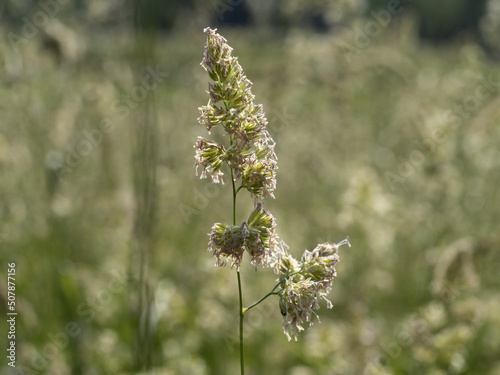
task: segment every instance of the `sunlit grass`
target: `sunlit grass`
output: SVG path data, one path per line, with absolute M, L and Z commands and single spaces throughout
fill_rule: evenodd
M 498 108 L 500 87 L 495 86 L 452 128 L 443 118 L 458 105 L 466 105 L 483 80 L 500 81 L 500 71 L 473 45 L 438 48 L 419 46 L 411 34 L 400 38 L 398 28 L 382 34 L 348 63 L 338 47 L 342 37 L 296 33 L 277 38 L 257 39 L 245 31 L 223 30 L 227 39 L 238 48 L 238 55 L 267 113 L 279 157 L 277 200 L 268 203 L 294 256 L 319 243 L 350 236 L 354 249 L 343 254 L 331 298 L 335 306 L 296 343 L 285 345 L 277 303 L 256 310 L 255 328 L 246 335 L 247 366 L 249 373 L 326 374 L 360 373 L 380 355 L 387 355 L 386 373 L 487 373 L 495 367 L 500 324 L 494 312 L 499 300 L 495 288 L 499 238 L 496 228 L 499 218 Z M 19 338 L 19 362 L 30 367 L 36 352 L 42 353 L 51 333 L 63 332 L 66 322 L 81 322 L 82 331 L 49 362 L 49 373 L 119 373 L 131 367 L 126 288 L 112 294 L 109 303 L 103 302 L 101 294 L 113 277 L 112 270 L 127 272 L 133 214 L 132 155 L 134 116 L 117 120 L 113 102 L 124 99 L 134 87 L 126 43 L 109 43 L 93 51 L 91 37 L 87 35 L 87 52 L 80 62 L 58 65 L 35 39 L 17 56 L 3 43 L 0 58 L 22 60 L 20 75 L 5 75 L 0 87 L 2 119 L 0 126 L 1 209 L 2 263 L 14 259 L 18 264 Z M 230 374 L 238 372 L 236 317 L 236 285 L 230 270 L 212 270 L 213 260 L 206 250 L 207 234 L 213 222 L 230 214 L 229 185 L 222 187 L 218 197 L 199 204 L 196 197 L 205 185 L 194 175 L 192 146 L 198 133 L 198 106 L 206 101 L 206 77 L 199 65 L 204 36 L 200 31 L 165 36 L 158 44 L 159 64 L 169 75 L 155 92 L 159 127 L 157 234 L 151 279 L 155 286 L 156 315 L 153 361 L 160 374 Z M 44 164 L 49 151 L 57 151 L 62 157 L 82 139 L 82 131 L 95 129 L 103 118 L 115 119 L 115 128 L 61 181 Z M 468 265 L 453 261 L 443 293 L 433 293 L 431 285 L 457 240 L 470 238 Z M 256 275 L 252 266 L 242 268 L 244 293 L 250 303 L 272 284 L 274 275 Z M 397 170 L 440 125 L 447 131 L 430 153 L 426 151 L 407 175 Z M 436 302 L 446 311 L 439 325 L 424 314 Z M 92 305 L 96 316 L 85 324 L 90 315 L 82 313 L 81 303 Z M 181 203 L 197 211 L 186 220 L 179 211 Z M 414 313 L 428 325 L 422 331 L 410 322 Z M 387 171 L 404 179 L 394 186 L 387 182 Z M 429 339 L 429 348 L 415 343 Z M 400 339 L 407 332 L 414 341 Z

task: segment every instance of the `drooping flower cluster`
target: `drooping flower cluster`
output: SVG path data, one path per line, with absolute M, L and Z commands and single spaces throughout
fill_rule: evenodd
M 267 211 L 263 209 L 260 202 L 252 212 L 247 222 L 243 222 L 242 226 L 235 226 L 215 223 L 210 234 L 209 249 L 216 258 L 216 266 L 224 266 L 230 261 L 232 267 L 239 268 L 245 249 L 252 257 L 251 263 L 256 266 L 258 265 L 267 266 L 275 248 L 276 240 L 276 223 L 274 217 Z
M 273 192 L 276 187 L 276 179 L 277 159 L 274 149 L 275 143 L 266 129 L 267 121 L 262 106 L 254 104 L 254 96 L 251 92 L 252 83 L 245 76 L 237 58 L 231 55 L 232 49 L 224 38 L 211 29 L 206 27 L 207 41 L 203 59 L 201 64 L 214 82 L 209 84 L 209 94 L 210 98 L 207 105 L 199 108 L 201 116 L 197 119 L 210 132 L 213 127 L 221 125 L 229 139 L 229 145 L 225 145 L 199 137 L 196 146 L 195 167 L 203 166 L 201 178 L 207 178 L 207 172 L 215 183 L 223 182 L 221 168 L 224 162 L 232 169 L 236 181 L 241 180 L 243 186 L 259 201 L 266 197 L 274 197 Z
M 283 329 L 289 341 L 293 338 L 297 340 L 298 332 L 303 330 L 304 321 L 312 325 L 311 318 L 319 308 L 319 299 L 325 299 L 328 309 L 333 307 L 331 301 L 326 298 L 332 287 L 333 281 L 337 274 L 335 266 L 339 260 L 338 249 L 341 245 L 347 244 L 350 248 L 349 238 L 337 244 L 333 245 L 327 243 L 318 245 L 312 252 L 306 250 L 299 261 L 293 258 L 288 252 L 285 246 L 278 247 L 279 251 L 273 260 L 274 271 L 279 275 L 279 282 L 280 290 L 277 292 L 280 298 L 279 303 L 280 309 L 283 316 Z

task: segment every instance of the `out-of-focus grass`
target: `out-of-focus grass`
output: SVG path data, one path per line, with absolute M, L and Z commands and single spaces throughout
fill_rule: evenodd
M 403 22 L 393 30 L 384 32 L 347 61 L 343 44 L 352 42 L 347 34 L 322 35 L 294 32 L 278 38 L 261 31 L 218 30 L 228 39 L 250 80 L 258 103 L 263 103 L 277 147 L 279 166 L 276 200 L 264 204 L 277 217 L 279 234 L 296 256 L 320 242 L 337 242 L 349 234 L 353 248 L 342 248 L 336 283 L 331 295 L 334 310 L 320 309 L 321 322 L 302 334 L 299 342 L 288 343 L 281 331 L 281 317 L 275 300 L 270 300 L 246 316 L 246 357 L 248 374 L 401 374 L 412 373 L 497 374 L 500 367 L 496 354 L 500 344 L 499 297 L 495 288 L 499 213 L 499 68 L 487 61 L 480 49 L 471 44 L 434 48 L 417 44 L 410 23 Z M 7 44 L 1 45 L 1 58 L 20 67 L 18 72 L 5 70 L 0 90 L 2 115 L 0 139 L 2 263 L 17 261 L 18 363 L 29 368 L 38 366 L 48 373 L 73 374 L 115 374 L 128 372 L 133 334 L 128 321 L 126 284 L 133 212 L 132 175 L 133 114 L 118 118 L 116 99 L 123 105 L 134 88 L 126 36 L 100 39 L 86 36 L 87 50 L 78 61 L 57 63 L 34 39 L 16 56 Z M 204 37 L 200 30 L 181 31 L 162 38 L 158 45 L 159 69 L 169 74 L 155 91 L 159 126 L 158 219 L 153 268 L 149 276 L 155 286 L 154 367 L 162 374 L 237 374 L 237 299 L 235 271 L 214 268 L 205 236 L 214 222 L 230 220 L 230 185 L 215 186 L 194 176 L 193 143 L 206 132 L 197 122 L 197 107 L 207 102 L 207 75 L 200 66 Z M 111 119 L 115 127 L 60 181 L 49 166 L 86 138 L 82 131 L 95 129 L 102 119 Z M 251 303 L 275 285 L 271 270 L 242 269 L 245 305 Z M 49 346 L 58 342 L 68 322 L 76 322 L 81 330 L 48 358 Z M 252 202 L 241 200 L 241 221 Z M 5 280 L 0 282 L 4 298 Z

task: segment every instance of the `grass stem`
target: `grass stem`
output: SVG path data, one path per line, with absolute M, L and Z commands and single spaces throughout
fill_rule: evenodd
M 241 375 L 244 375 L 244 341 L 243 332 L 244 314 L 242 296 L 242 292 L 240 272 L 238 269 L 237 274 L 238 285 L 239 299 L 239 314 L 240 318 L 239 323 L 239 333 L 240 353 L 240 357 Z M 233 170 L 231 168 L 231 176 L 233 195 L 233 225 L 236 225 L 236 197 L 239 190 L 240 189 L 236 190 L 235 186 Z

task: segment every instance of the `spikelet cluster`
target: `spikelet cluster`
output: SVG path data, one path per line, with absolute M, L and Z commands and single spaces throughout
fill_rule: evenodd
M 275 220 L 271 213 L 262 208 L 262 200 L 267 197 L 274 197 L 273 193 L 276 187 L 277 158 L 275 152 L 275 143 L 266 129 L 267 121 L 262 106 L 254 103 L 254 96 L 251 91 L 252 84 L 245 75 L 236 57 L 232 57 L 232 49 L 227 43 L 226 39 L 210 28 L 206 28 L 207 40 L 201 65 L 207 72 L 212 81 L 209 85 L 209 99 L 207 105 L 200 107 L 199 123 L 205 126 L 209 134 L 213 127 L 221 126 L 228 141 L 224 144 L 198 136 L 195 146 L 195 164 L 196 174 L 201 166 L 201 178 L 211 177 L 213 183 L 224 183 L 222 169 L 225 164 L 231 170 L 234 182 L 240 184 L 239 189 L 247 189 L 254 198 L 255 207 L 248 219 L 240 225 L 231 225 L 216 223 L 209 234 L 210 239 L 208 249 L 216 258 L 216 266 L 224 266 L 229 264 L 239 270 L 245 250 L 251 257 L 251 263 L 256 266 L 267 266 L 276 242 Z
M 239 225 L 215 223 L 209 235 L 208 249 L 216 259 L 215 265 L 220 267 L 228 265 L 239 270 L 245 253 L 249 255 L 254 266 L 273 267 L 278 276 L 278 286 L 279 304 L 283 319 L 283 329 L 289 340 L 297 337 L 305 322 L 311 323 L 311 316 L 319 307 L 319 300 L 324 299 L 330 309 L 332 304 L 325 296 L 330 292 L 336 273 L 335 266 L 339 259 L 337 249 L 344 244 L 349 244 L 348 239 L 335 245 L 320 244 L 311 252 L 306 250 L 299 262 L 290 255 L 284 242 L 278 242 L 275 217 L 261 206 L 264 198 L 275 196 L 277 161 L 274 141 L 266 129 L 267 121 L 262 106 L 254 103 L 254 96 L 251 91 L 252 84 L 245 75 L 236 57 L 232 56 L 232 49 L 227 43 L 226 39 L 210 28 L 206 28 L 207 40 L 201 65 L 207 72 L 211 80 L 208 87 L 208 104 L 199 108 L 200 116 L 198 120 L 210 134 L 214 127 L 221 127 L 227 140 L 225 144 L 199 136 L 195 144 L 195 161 L 196 175 L 201 167 L 201 179 L 210 176 L 213 183 L 224 183 L 224 170 L 230 169 L 233 186 L 240 185 L 234 194 L 245 188 L 254 197 L 254 208 L 246 220 Z
M 223 182 L 221 168 L 224 162 L 232 169 L 236 182 L 241 181 L 243 187 L 247 190 L 259 201 L 266 197 L 274 197 L 273 192 L 276 187 L 276 178 L 277 160 L 274 141 L 266 129 L 268 123 L 262 106 L 254 103 L 254 96 L 251 91 L 252 84 L 244 74 L 237 58 L 232 56 L 232 49 L 227 43 L 226 39 L 210 28 L 206 28 L 207 40 L 203 59 L 201 64 L 214 82 L 209 83 L 209 97 L 208 104 L 199 108 L 200 114 L 198 120 L 210 133 L 213 127 L 221 126 L 229 139 L 229 145 L 225 145 L 199 137 L 195 145 L 196 153 L 195 168 L 202 167 L 201 178 L 206 178 L 208 173 L 215 183 Z
M 327 244 L 320 244 L 311 252 L 305 250 L 299 262 L 289 254 L 285 245 L 277 247 L 277 253 L 272 262 L 275 272 L 279 275 L 280 287 L 278 293 L 280 310 L 283 317 L 283 330 L 289 340 L 293 339 L 297 340 L 298 333 L 304 329 L 304 323 L 312 324 L 311 320 L 312 316 L 320 307 L 319 303 L 322 299 L 326 301 L 328 308 L 333 308 L 332 303 L 326 297 L 331 290 L 334 279 L 337 275 L 335 267 L 339 259 L 338 248 L 346 243 L 350 247 L 348 238 L 335 245 Z

